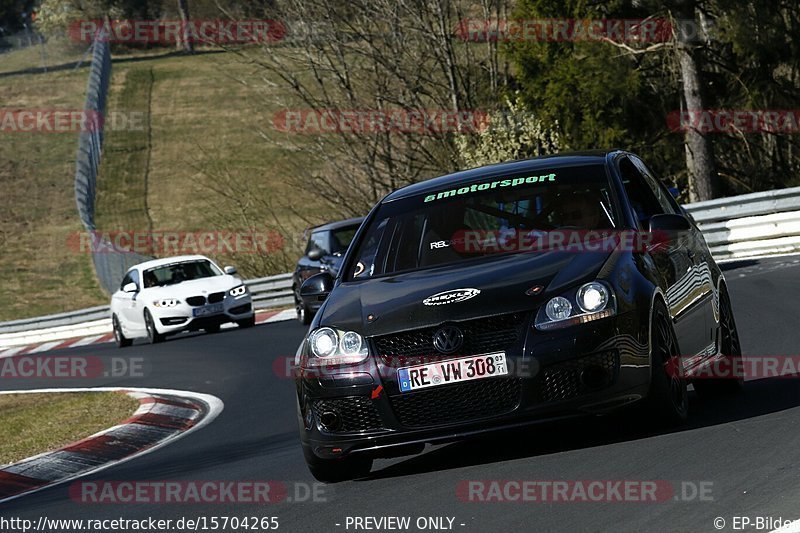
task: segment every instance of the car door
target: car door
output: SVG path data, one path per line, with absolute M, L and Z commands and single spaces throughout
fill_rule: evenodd
M 691 235 L 683 233 L 661 242 L 648 253 L 666 283 L 665 296 L 673 321 L 682 355 L 689 356 L 697 354 L 704 348 L 705 332 L 705 319 L 702 307 L 696 304 L 697 271 L 690 244 Z M 649 231 L 649 220 L 653 215 L 674 213 L 672 206 L 663 200 L 629 156 L 618 159 L 618 170 L 622 179 L 626 194 L 640 226 L 641 231 Z
M 132 269 L 126 274 L 120 286 L 123 287 L 129 283 L 134 283 L 138 288 L 137 292 L 131 293 L 127 293 L 120 291 L 115 295 L 119 295 L 119 307 L 123 320 L 125 332 L 135 334 L 144 331 L 143 309 L 140 304 L 142 287 L 141 281 L 139 278 L 139 273 L 137 269 Z
M 689 258 L 692 262 L 694 270 L 693 293 L 691 298 L 692 304 L 698 308 L 703 317 L 704 331 L 704 340 L 700 340 L 701 346 L 697 353 L 703 352 L 708 355 L 715 349 L 716 320 L 713 312 L 714 290 L 709 262 L 710 257 L 704 237 L 691 218 L 687 217 L 691 223 L 691 229 L 686 237 L 687 253 Z M 631 158 L 656 196 L 661 206 L 668 212 L 685 215 L 685 213 L 676 202 L 663 183 L 655 177 L 647 166 L 635 156 Z

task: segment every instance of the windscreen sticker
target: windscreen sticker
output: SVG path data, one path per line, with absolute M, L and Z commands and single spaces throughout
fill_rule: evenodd
M 446 198 L 493 189 L 500 187 L 514 187 L 526 184 L 531 184 L 556 181 L 556 173 L 551 173 L 544 175 L 504 179 L 472 185 L 428 195 L 424 199 L 425 203 Z

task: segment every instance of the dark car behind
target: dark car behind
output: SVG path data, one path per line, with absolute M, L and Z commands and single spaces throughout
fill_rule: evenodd
M 299 288 L 304 281 L 311 276 L 323 272 L 329 272 L 335 277 L 338 273 L 344 254 L 365 217 L 359 217 L 327 223 L 307 230 L 308 239 L 303 256 L 298 260 L 293 275 L 292 284 L 298 321 L 308 325 L 322 303 L 317 301 L 304 302 L 299 293 Z

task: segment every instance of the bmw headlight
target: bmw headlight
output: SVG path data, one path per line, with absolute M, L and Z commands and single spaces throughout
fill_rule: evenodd
M 368 357 L 368 349 L 364 339 L 359 333 L 352 331 L 343 331 L 328 327 L 323 327 L 315 330 L 309 335 L 307 339 L 310 356 L 307 362 L 307 366 L 314 366 L 359 363 Z
M 167 298 L 168 299 L 163 299 L 154 301 L 153 304 L 155 307 L 164 308 L 168 308 L 177 306 L 180 302 L 180 300 Z
M 588 322 L 616 315 L 616 302 L 612 289 L 603 283 L 595 281 L 583 285 L 575 291 L 552 298 L 540 309 L 535 322 L 535 327 L 540 330 L 555 329 Z
M 229 294 L 234 297 L 240 297 L 244 295 L 248 292 L 247 288 L 245 285 L 241 285 L 234 288 L 229 291 Z

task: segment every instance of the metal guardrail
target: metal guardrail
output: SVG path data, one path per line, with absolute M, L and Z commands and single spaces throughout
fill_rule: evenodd
M 779 253 L 800 252 L 800 187 L 743 195 L 685 205 L 685 209 L 691 214 L 703 232 L 712 253 L 716 259 L 734 259 Z M 109 306 L 101 306 L 72 312 L 0 323 L 0 334 L 71 325 L 109 318 Z M 291 274 L 287 273 L 268 277 L 246 280 L 245 284 L 250 288 L 254 305 L 258 309 L 292 305 Z
M 702 231 L 712 254 L 717 260 L 740 259 L 760 255 L 800 252 L 800 187 L 749 194 L 684 205 L 684 207 L 693 217 Z

